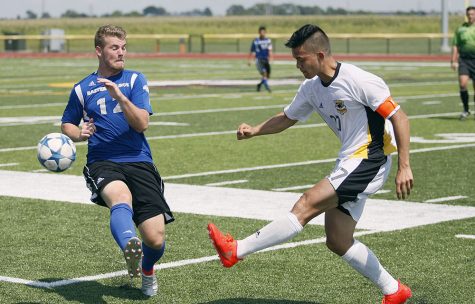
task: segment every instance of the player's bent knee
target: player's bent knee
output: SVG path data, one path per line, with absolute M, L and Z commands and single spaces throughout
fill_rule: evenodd
M 340 256 L 343 256 L 348 250 L 352 245 L 353 241 L 354 240 L 349 241 L 340 239 L 335 237 L 331 237 L 327 236 L 326 243 L 327 248 L 331 251 Z
M 157 250 L 161 249 L 165 241 L 165 237 L 164 234 L 159 234 L 161 235 L 155 235 L 151 237 L 144 237 L 144 241 L 146 245 L 152 248 Z

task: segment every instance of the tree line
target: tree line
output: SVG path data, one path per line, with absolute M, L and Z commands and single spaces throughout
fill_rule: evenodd
M 317 6 L 305 6 L 288 3 L 274 5 L 269 3 L 258 3 L 247 8 L 241 5 L 231 5 L 226 11 L 226 16 L 262 15 L 337 15 L 374 14 L 374 12 L 362 10 L 357 10 L 353 11 L 342 8 L 336 8 L 330 7 L 324 8 Z M 110 13 L 99 16 L 77 12 L 73 10 L 67 10 L 59 17 L 66 18 L 108 17 L 127 17 L 150 16 L 213 16 L 213 13 L 209 7 L 202 9 L 197 9 L 176 13 L 171 13 L 162 7 L 152 6 L 148 6 L 141 11 L 124 12 L 117 10 Z M 400 11 L 388 13 L 388 14 L 405 15 L 423 15 L 434 14 L 437 12 L 412 11 Z M 29 9 L 26 13 L 26 19 L 48 18 L 52 17 L 47 13 L 43 13 L 40 17 L 34 12 Z

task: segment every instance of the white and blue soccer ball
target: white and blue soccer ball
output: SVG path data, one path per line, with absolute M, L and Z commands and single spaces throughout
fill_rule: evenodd
M 38 145 L 37 153 L 37 157 L 41 165 L 47 169 L 54 172 L 61 172 L 69 168 L 76 159 L 76 148 L 72 140 L 67 136 L 63 134 L 59 133 L 50 133 L 43 137 L 40 141 Z

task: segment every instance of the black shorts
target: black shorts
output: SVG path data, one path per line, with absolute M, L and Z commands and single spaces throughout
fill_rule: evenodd
M 461 75 L 467 75 L 473 80 L 475 80 L 475 58 L 465 58 L 459 57 L 459 61 L 458 74 Z
M 99 161 L 85 166 L 83 172 L 87 186 L 91 192 L 91 201 L 102 206 L 107 206 L 100 194 L 102 190 L 108 183 L 118 180 L 123 181 L 128 187 L 132 195 L 133 219 L 137 226 L 146 220 L 160 214 L 164 214 L 165 223 L 169 223 L 175 220 L 164 196 L 164 184 L 154 164 L 147 162 L 119 163 L 108 161 Z
M 271 69 L 269 62 L 267 59 L 257 59 L 256 62 L 256 67 L 259 72 L 260 73 L 262 74 L 266 72 L 268 77 L 270 77 Z

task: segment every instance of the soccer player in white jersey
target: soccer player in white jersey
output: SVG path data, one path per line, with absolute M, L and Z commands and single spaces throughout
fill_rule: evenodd
M 126 260 L 129 275 L 133 277 L 142 274 L 142 292 L 149 297 L 157 293 L 158 285 L 153 265 L 163 256 L 165 248 L 165 224 L 175 220 L 164 197 L 164 184 L 153 162 L 150 148 L 144 134 L 149 122 L 149 116 L 152 112 L 147 81 L 142 73 L 124 69 L 126 50 L 126 32 L 121 27 L 110 25 L 99 27 L 95 36 L 95 50 L 99 64 L 97 71 L 89 75 L 74 86 L 62 118 L 62 131 L 74 141 L 88 141 L 87 163 L 83 171 L 87 186 L 92 192 L 91 200 L 95 203 L 110 208 L 110 227 L 112 235 L 122 251 Z M 141 234 L 143 242 L 136 236 L 135 224 Z M 81 119 L 84 123 L 79 127 Z
M 296 31 L 285 45 L 291 49 L 298 69 L 302 72 L 306 79 L 302 84 L 292 102 L 280 113 L 256 126 L 241 123 L 236 134 L 239 140 L 280 132 L 292 126 L 298 121 L 307 119 L 313 112 L 317 112 L 340 139 L 342 145 L 334 170 L 301 196 L 289 213 L 273 221 L 254 234 L 242 240 L 235 240 L 229 235 L 223 235 L 215 225 L 210 222 L 208 229 L 211 240 L 218 253 L 223 266 L 230 267 L 250 254 L 262 249 L 287 241 L 296 236 L 310 220 L 325 212 L 326 246 L 338 255 L 357 271 L 378 286 L 384 295 L 382 304 L 404 303 L 411 295 L 411 290 L 388 273 L 371 250 L 363 244 L 353 238 L 355 227 L 362 213 L 367 197 L 380 189 L 389 175 L 391 164 L 391 153 L 398 150 L 398 166 L 395 183 L 398 198 L 407 198 L 413 186 L 413 177 L 409 162 L 409 123 L 407 117 L 398 104 L 394 102 L 387 86 L 382 79 L 351 64 L 337 62 L 332 56 L 329 39 L 322 29 L 317 26 L 308 24 Z

